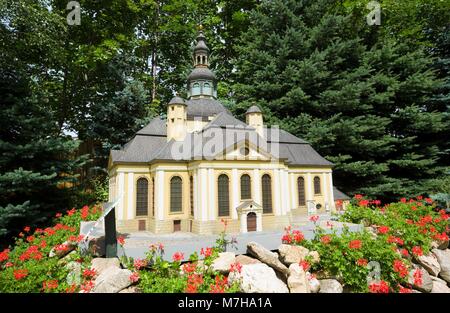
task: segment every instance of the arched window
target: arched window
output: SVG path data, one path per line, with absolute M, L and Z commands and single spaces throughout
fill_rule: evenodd
M 227 175 L 223 174 L 221 174 L 218 178 L 218 215 L 221 216 L 229 216 L 230 211 L 229 208 L 229 179 Z
M 297 181 L 298 193 L 298 205 L 300 206 L 304 206 L 306 205 L 305 192 L 305 181 L 303 177 L 298 177 Z
M 197 56 L 197 64 L 200 64 L 201 60 L 200 62 L 201 58 L 200 56 Z
M 263 213 L 272 213 L 272 196 L 271 179 L 270 175 L 266 174 L 265 173 L 262 177 L 262 197 Z
M 193 86 L 192 91 L 192 95 L 199 95 L 200 93 L 200 84 L 198 83 L 194 83 Z
M 206 64 L 206 57 L 204 56 L 202 56 L 202 64 Z
M 182 180 L 179 176 L 175 176 L 171 179 L 170 184 L 170 212 L 181 212 L 182 210 Z
M 315 178 L 314 176 L 314 193 L 316 194 L 320 194 L 321 192 L 320 179 L 317 175 Z
M 145 178 L 140 178 L 137 180 L 136 197 L 136 216 L 143 216 L 148 215 L 148 180 Z
M 246 174 L 242 175 L 240 180 L 241 186 L 241 200 L 246 199 L 251 199 L 251 183 L 250 176 Z
M 203 88 L 203 94 L 211 95 L 212 93 L 211 85 L 208 83 L 204 83 Z

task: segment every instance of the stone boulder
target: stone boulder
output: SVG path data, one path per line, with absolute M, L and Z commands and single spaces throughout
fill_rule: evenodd
M 307 256 L 311 259 L 313 265 L 314 264 L 319 263 L 320 261 L 320 257 L 318 252 L 316 251 L 310 251 Z
M 444 250 L 436 249 L 431 250 L 436 257 L 440 265 L 441 269 L 439 276 L 443 279 L 448 283 L 450 282 L 450 250 L 448 249 Z
M 430 275 L 434 276 L 438 276 L 438 275 L 441 270 L 440 264 L 439 263 L 436 257 L 433 253 L 429 253 L 428 255 L 424 255 L 417 257 L 415 257 L 415 259 Z
M 423 292 L 431 292 L 431 291 L 433 287 L 433 282 L 431 278 L 431 277 L 427 271 L 419 266 L 413 266 L 413 267 L 409 272 L 408 279 L 408 283 L 412 284 L 412 288 Z M 415 284 L 415 282 L 414 273 L 418 270 L 420 270 L 421 274 L 421 284 Z
M 66 241 L 62 244 L 58 246 L 60 247 L 54 247 L 50 250 L 49 255 L 50 258 L 55 257 L 62 258 L 73 251 L 77 246 L 77 245 L 72 242 Z
M 434 240 L 436 241 L 432 241 L 431 246 L 433 249 L 437 249 L 444 250 L 448 248 L 449 246 L 449 240 Z
M 310 289 L 306 273 L 297 263 L 294 263 L 289 266 L 290 274 L 287 280 L 287 284 L 291 293 L 310 293 Z
M 234 283 L 235 281 L 239 281 L 240 290 L 245 293 L 288 293 L 289 291 L 288 287 L 284 283 L 284 282 L 277 277 L 275 272 L 272 268 L 265 264 L 260 263 L 258 264 L 250 264 L 242 266 L 241 273 L 237 272 L 231 272 L 228 277 L 228 280 L 230 284 Z
M 307 272 L 306 275 L 309 285 L 309 286 L 311 293 L 318 293 L 320 289 L 320 283 L 318 279 L 313 275 L 309 272 Z
M 228 274 L 230 270 L 230 266 L 234 263 L 235 263 L 235 253 L 233 252 L 221 252 L 223 253 L 219 253 L 218 257 L 215 259 L 211 265 L 211 269 L 214 271 L 217 271 L 223 274 Z
M 343 292 L 343 288 L 342 286 L 337 280 L 333 279 L 324 279 L 319 281 L 320 283 L 320 288 L 319 293 L 341 293 Z
M 98 275 L 102 274 L 104 271 L 112 267 L 120 269 L 121 268 L 121 264 L 119 259 L 117 258 L 93 258 L 91 262 L 91 268 L 95 270 Z
M 109 267 L 100 274 L 96 279 L 94 283 L 94 287 L 91 292 L 94 293 L 117 293 L 122 290 L 132 285 L 132 281 L 130 279 L 132 272 L 127 269 L 122 269 L 115 267 Z
M 280 260 L 285 264 L 289 266 L 290 264 L 297 263 L 304 260 L 310 251 L 306 248 L 301 246 L 282 244 L 278 247 L 278 251 L 280 255 Z
M 431 292 L 432 293 L 450 293 L 450 289 L 445 282 L 446 281 L 435 281 L 433 282 L 433 286 Z
M 129 287 L 124 289 L 118 292 L 121 293 L 142 293 L 142 291 L 136 286 L 131 286 Z
M 287 278 L 289 274 L 289 270 L 273 253 L 261 245 L 255 242 L 249 242 L 247 245 L 247 249 L 248 253 L 252 255 L 261 261 L 261 262 L 266 264 L 285 276 Z
M 74 261 L 70 262 L 63 266 L 70 271 L 69 272 L 66 278 L 67 283 L 70 285 L 74 284 L 79 285 L 81 284 L 82 270 L 81 263 Z
M 240 264 L 243 265 L 253 264 L 262 263 L 258 259 L 252 258 L 248 256 L 244 255 L 239 255 L 235 257 L 235 262 Z

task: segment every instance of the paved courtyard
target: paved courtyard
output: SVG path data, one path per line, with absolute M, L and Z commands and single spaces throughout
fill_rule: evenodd
M 199 253 L 202 248 L 210 247 L 214 246 L 218 235 L 199 235 L 191 233 L 182 232 L 178 232 L 170 234 L 154 234 L 150 232 L 134 232 L 136 233 L 122 234 L 125 238 L 125 242 L 124 249 L 118 246 L 118 254 L 123 256 L 124 252 L 128 256 L 135 258 L 145 258 L 145 254 L 149 249 L 149 245 L 161 243 L 164 245 L 164 253 L 163 258 L 170 261 L 174 252 L 182 252 L 186 260 L 190 254 L 196 251 Z M 248 242 L 254 241 L 261 244 L 269 250 L 276 250 L 281 243 L 281 239 L 284 233 L 283 229 L 278 231 L 269 231 L 229 234 L 227 234 L 227 240 L 235 239 L 236 244 L 227 246 L 227 251 L 231 251 L 237 254 L 246 254 L 246 247 Z M 317 224 L 328 232 L 335 230 L 339 233 L 342 232 L 343 225 L 346 224 L 352 232 L 362 229 L 361 225 L 330 221 L 330 215 L 321 215 Z M 298 229 L 304 234 L 306 239 L 310 239 L 314 237 L 315 224 L 306 220 L 292 225 L 292 229 Z

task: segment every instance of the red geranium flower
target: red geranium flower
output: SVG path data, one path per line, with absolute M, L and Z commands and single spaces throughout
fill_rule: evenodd
M 369 206 L 367 205 L 371 202 L 369 200 L 363 199 L 365 200 L 360 200 L 359 202 L 359 206 L 363 206 L 364 207 Z
M 26 269 L 16 269 L 18 270 L 14 270 L 13 274 L 15 279 L 18 280 L 20 280 L 24 278 L 28 275 L 28 270 Z
M 92 279 L 93 278 L 97 275 L 97 271 L 95 269 L 89 268 L 90 269 L 85 269 L 82 274 L 83 276 L 83 277 Z
M 406 257 L 409 256 L 409 253 L 407 249 L 402 249 L 401 252 L 402 255 Z
M 213 249 L 208 247 L 209 248 L 203 249 L 205 248 L 201 248 L 201 250 L 200 254 L 204 256 L 206 259 L 206 257 L 210 257 L 212 255 Z
M 147 265 L 147 262 L 145 260 L 139 259 L 135 259 L 133 264 L 135 269 L 138 270 L 139 270 Z
M 407 201 L 407 199 L 405 198 L 401 198 L 400 200 L 402 203 L 406 203 Z
M 71 215 L 75 214 L 76 210 L 77 209 L 73 208 L 70 210 L 66 211 L 68 216 L 73 216 Z
M 184 264 L 183 264 L 182 268 L 183 272 L 188 274 L 193 273 L 195 272 L 197 264 L 195 263 L 186 263 Z
M 360 249 L 362 246 L 362 241 L 360 240 L 353 240 L 349 242 L 349 248 L 352 249 Z
M 399 293 L 412 293 L 412 289 L 403 287 L 404 286 L 399 285 Z
M 31 227 L 28 226 L 24 227 L 24 231 L 27 232 L 31 231 L 30 230 L 30 228 Z
M 358 200 L 363 198 L 363 195 L 359 194 L 357 194 L 353 197 L 356 197 L 354 198 Z
M 416 256 L 422 256 L 423 254 L 422 248 L 419 246 L 414 246 L 412 249 L 412 253 Z
M 388 283 L 382 280 L 378 283 L 374 282 L 369 285 L 369 291 L 372 293 L 389 293 L 389 287 Z
M 0 262 L 2 262 L 8 260 L 9 256 L 9 254 L 10 250 L 8 249 L 4 249 L 0 254 Z
M 304 236 L 302 232 L 298 230 L 294 230 L 292 233 L 294 238 L 293 238 L 296 243 L 299 243 L 303 241 L 304 240 Z
M 419 286 L 419 287 L 422 286 L 422 273 L 420 269 L 416 269 L 413 274 L 414 281 L 414 285 Z
M 58 281 L 56 280 L 51 280 L 47 281 L 44 281 L 43 284 L 43 289 L 44 291 L 48 290 L 55 289 L 58 287 Z
M 119 236 L 117 239 L 117 241 L 122 247 L 125 243 L 125 238 L 123 236 Z
M 319 217 L 318 215 L 314 215 L 310 217 L 309 220 L 315 223 L 318 221 Z
M 184 254 L 180 252 L 177 252 L 173 254 L 172 258 L 174 262 L 178 262 L 183 260 L 184 258 Z
M 389 232 L 390 228 L 387 226 L 381 226 L 378 228 L 378 232 L 382 234 L 387 234 L 385 233 Z
M 366 266 L 368 264 L 368 260 L 363 258 L 361 258 L 357 260 L 357 265 L 360 266 Z
M 331 237 L 329 235 L 326 235 L 322 236 L 320 240 L 321 240 L 321 242 L 325 244 L 329 244 L 331 241 Z
M 398 273 L 399 273 L 400 277 L 404 277 L 408 275 L 408 271 L 407 266 L 402 262 L 404 261 L 400 260 L 396 259 L 398 260 L 394 260 L 393 266 L 393 270 Z
M 56 213 L 55 217 L 58 218 L 62 217 L 62 213 Z
M 303 269 L 304 271 L 308 271 L 308 270 L 310 267 L 310 265 L 308 261 L 304 260 L 303 260 L 299 262 L 299 264 Z
M 133 283 L 137 282 L 138 281 L 140 277 L 138 272 L 133 272 L 129 277 L 130 281 Z
M 425 200 L 428 204 L 432 204 L 433 202 L 434 201 L 430 198 L 425 198 Z
M 87 206 L 83 206 L 81 210 L 81 218 L 82 220 L 86 220 L 89 214 L 89 207 Z

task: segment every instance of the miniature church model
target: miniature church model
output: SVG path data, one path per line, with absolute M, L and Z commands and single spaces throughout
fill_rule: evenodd
M 305 141 L 283 130 L 265 125 L 262 111 L 256 104 L 247 109 L 245 123 L 235 118 L 217 98 L 217 78 L 209 68 L 209 51 L 203 32 L 199 31 L 193 53 L 193 69 L 187 78 L 188 95 L 186 100 L 176 95 L 167 105 L 167 119 L 155 118 L 119 150 L 111 150 L 109 161 L 109 193 L 110 201 L 118 200 L 116 216 L 118 230 L 123 232 L 148 231 L 155 233 L 169 233 L 180 231 L 202 234 L 215 234 L 224 230 L 221 221 L 227 221 L 229 232 L 240 232 L 282 230 L 296 218 L 336 210 L 332 179 L 332 163 L 323 158 Z

